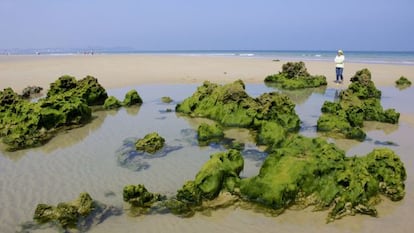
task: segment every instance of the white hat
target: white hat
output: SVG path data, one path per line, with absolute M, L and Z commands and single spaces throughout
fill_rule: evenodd
M 343 51 L 342 50 L 338 50 L 338 54 L 343 54 Z

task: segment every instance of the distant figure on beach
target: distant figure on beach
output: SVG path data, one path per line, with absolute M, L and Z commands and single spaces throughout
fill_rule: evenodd
M 336 83 L 342 83 L 343 79 L 344 59 L 345 60 L 344 54 L 342 50 L 338 50 L 337 54 L 334 60 L 336 65 Z

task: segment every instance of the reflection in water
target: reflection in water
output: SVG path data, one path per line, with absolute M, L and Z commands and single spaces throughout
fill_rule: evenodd
M 167 155 L 171 152 L 182 149 L 184 146 L 173 146 L 166 144 L 164 146 L 161 150 L 153 154 L 148 153 L 143 151 L 137 151 L 135 144 L 139 138 L 130 137 L 125 139 L 122 144 L 120 148 L 116 151 L 117 163 L 122 167 L 128 168 L 130 170 L 135 171 L 139 171 L 150 168 L 149 160 L 163 157 Z
M 214 121 L 204 118 L 195 118 L 182 116 L 184 117 L 194 129 L 190 129 L 182 130 L 183 138 L 187 139 L 191 145 L 206 146 L 222 151 L 226 150 L 230 148 L 236 149 L 240 150 L 244 158 L 253 161 L 257 162 L 255 166 L 261 166 L 263 160 L 267 157 L 267 153 L 263 152 L 266 146 L 257 147 L 255 140 L 255 133 L 251 130 L 244 128 L 225 128 L 224 131 L 225 137 L 219 141 L 215 140 L 200 144 L 197 139 L 197 130 L 196 130 L 201 123 L 213 124 Z
M 277 90 L 282 93 L 286 95 L 296 104 L 302 104 L 307 101 L 308 98 L 314 93 L 324 95 L 327 88 L 327 86 L 323 86 L 314 88 L 309 88 L 293 90 L 288 90 L 280 88 L 280 85 L 272 83 L 265 83 L 266 86 Z
M 132 116 L 136 116 L 139 112 L 140 108 L 140 106 L 129 106 L 131 107 L 127 107 L 125 108 L 128 115 Z

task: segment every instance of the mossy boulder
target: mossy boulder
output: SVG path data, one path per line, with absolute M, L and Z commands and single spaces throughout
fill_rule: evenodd
M 362 69 L 355 74 L 351 79 L 351 83 L 346 90 L 340 92 L 338 103 L 326 101 L 321 108 L 322 114 L 318 120 L 317 125 L 317 130 L 323 132 L 327 132 L 339 135 L 343 135 L 347 138 L 360 140 L 364 140 L 366 136 L 365 132 L 362 131 L 363 123 L 365 121 L 379 121 L 394 124 L 398 123 L 400 114 L 393 109 L 384 110 L 380 103 L 381 91 L 376 88 L 374 83 L 371 79 L 371 72 L 367 69 Z
M 67 129 L 80 126 L 91 120 L 91 110 L 90 105 L 98 105 L 103 104 L 107 97 L 106 91 L 98 82 L 96 78 L 88 76 L 78 81 L 73 77 L 69 76 L 62 76 L 53 83 L 50 84 L 50 88 L 47 93 L 46 97 L 40 99 L 36 102 L 30 102 L 23 99 L 10 88 L 6 89 L 0 93 L 0 136 L 3 142 L 9 146 L 8 150 L 15 150 L 42 145 L 55 135 L 60 129 Z
M 87 76 L 84 78 L 78 81 L 73 77 L 68 75 L 64 75 L 59 78 L 54 83 L 50 84 L 50 88 L 47 93 L 47 97 L 49 97 L 58 94 L 67 93 L 71 96 L 75 96 L 81 99 L 84 99 L 89 106 L 98 105 L 103 105 L 108 96 L 106 90 L 99 84 L 97 79 L 91 76 Z
M 176 106 L 176 111 L 195 117 L 205 117 L 215 120 L 224 126 L 255 128 L 259 127 L 262 121 L 275 121 L 284 127 L 289 131 L 295 131 L 299 129 L 300 125 L 300 120 L 294 109 L 295 105 L 287 96 L 275 92 L 263 94 L 257 98 L 252 98 L 246 93 L 244 83 L 240 80 L 221 86 L 207 81 L 202 84 L 192 96 L 187 98 L 181 103 Z
M 122 102 L 117 99 L 117 98 L 113 96 L 109 96 L 105 101 L 103 105 L 103 108 L 106 109 L 117 109 L 121 107 L 122 106 Z
M 213 140 L 219 140 L 223 138 L 224 136 L 223 128 L 220 125 L 216 124 L 212 124 L 202 123 L 198 126 L 197 133 L 197 137 L 199 141 L 203 142 L 207 142 Z
M 55 222 L 65 229 L 70 228 L 75 228 L 78 224 L 81 219 L 86 217 L 91 214 L 95 207 L 95 203 L 88 193 L 81 193 L 77 199 L 71 202 L 66 203 L 64 202 L 60 203 L 56 206 L 49 205 L 45 204 L 39 204 L 36 209 L 34 215 L 33 219 L 38 223 L 42 224 L 50 222 Z
M 144 136 L 144 138 L 138 139 L 136 143 L 135 144 L 137 150 L 146 152 L 152 154 L 156 153 L 158 151 L 163 148 L 165 141 L 165 139 L 155 132 L 154 132 Z
M 403 76 L 402 76 L 397 80 L 395 82 L 396 86 L 401 89 L 407 88 L 407 87 L 411 86 L 412 82 L 407 78 Z
M 243 158 L 240 152 L 236 150 L 227 150 L 229 151 L 212 154 L 209 160 L 205 163 L 197 174 L 195 180 L 187 181 L 180 190 L 177 191 L 176 198 L 168 201 L 166 206 L 174 213 L 181 215 L 187 215 L 192 212 L 203 204 L 203 201 L 215 199 L 221 192 L 226 192 L 233 193 L 239 187 L 240 179 L 239 175 L 243 168 L 244 164 Z
M 132 207 L 134 212 L 141 214 L 147 213 L 152 206 L 156 203 L 161 201 L 166 198 L 161 195 L 156 193 L 152 193 L 147 190 L 144 185 L 140 184 L 136 185 L 128 185 L 124 187 L 123 192 L 123 199 L 124 201 L 129 203 Z
M 374 206 L 378 201 L 381 193 L 393 200 L 400 200 L 404 195 L 404 181 L 406 177 L 405 169 L 403 164 L 395 153 L 388 149 L 377 149 L 365 156 L 359 157 L 346 157 L 344 151 L 338 149 L 335 145 L 318 138 L 308 138 L 298 135 L 292 135 L 278 147 L 273 149 L 266 159 L 257 176 L 240 180 L 240 191 L 243 198 L 280 212 L 293 205 L 305 207 L 313 204 L 317 210 L 331 208 L 328 218 L 328 222 L 346 215 L 352 215 L 356 213 L 367 214 L 374 216 L 378 215 Z
M 126 93 L 124 100 L 122 104 L 127 107 L 135 105 L 141 105 L 143 102 L 142 98 L 140 96 L 137 91 L 133 89 Z
M 164 103 L 169 103 L 173 102 L 173 99 L 171 97 L 165 96 L 161 98 L 161 101 Z
M 12 89 L 8 89 L 0 93 L 0 100 L 4 103 L 0 107 L 0 134 L 3 142 L 7 145 L 9 150 L 14 150 L 42 145 L 51 138 L 62 128 L 66 128 L 77 127 L 87 122 L 91 119 L 91 110 L 84 100 L 75 96 L 71 96 L 66 93 L 58 95 L 59 94 L 40 99 L 38 102 L 31 102 L 21 99 Z
M 24 98 L 31 98 L 36 95 L 40 94 L 43 89 L 42 87 L 38 86 L 28 86 L 22 90 L 22 92 L 21 96 Z
M 309 74 L 305 66 L 305 62 L 289 62 L 282 65 L 282 71 L 277 74 L 267 76 L 264 81 L 267 83 L 277 83 L 281 88 L 286 89 L 296 89 L 309 88 L 323 86 L 327 85 L 326 77 L 321 75 L 317 75 L 313 76 Z

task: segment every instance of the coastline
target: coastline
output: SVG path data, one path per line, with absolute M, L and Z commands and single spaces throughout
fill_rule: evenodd
M 303 61 L 299 59 L 286 60 L 282 59 L 274 61 L 271 57 L 238 57 L 171 54 L 97 54 L 93 55 L 22 55 L 0 56 L 0 90 L 11 86 L 16 92 L 20 93 L 22 89 L 30 85 L 42 86 L 46 91 L 50 84 L 63 75 L 70 75 L 80 79 L 88 75 L 95 76 L 104 88 L 119 88 L 131 86 L 153 84 L 201 84 L 206 80 L 222 84 L 232 82 L 239 79 L 248 84 L 255 84 L 262 83 L 267 75 L 278 73 L 282 69 L 282 65 L 290 61 Z M 338 85 L 334 82 L 335 78 L 334 62 L 305 60 L 306 67 L 311 75 L 325 75 L 328 82 L 328 88 L 336 88 L 345 89 L 350 83 L 350 79 L 359 69 L 368 68 L 372 74 L 372 79 L 377 87 L 391 87 L 395 85 L 395 81 L 403 75 L 412 81 L 414 76 L 414 66 L 407 65 L 346 62 L 344 72 L 344 84 Z M 409 124 L 414 126 L 414 113 L 403 113 L 401 119 Z
M 105 88 L 116 88 L 135 85 L 148 84 L 176 84 L 201 83 L 206 80 L 219 83 L 227 83 L 241 78 L 245 83 L 262 83 L 267 75 L 278 73 L 284 63 L 297 60 L 284 60 L 274 61 L 270 58 L 256 57 L 227 57 L 205 56 L 141 54 L 101 54 L 96 55 L 64 55 L 60 56 L 42 55 L 38 56 L 32 55 L 0 56 L 0 71 L 1 89 L 12 87 L 15 91 L 19 92 L 28 85 L 36 85 L 48 90 L 48 85 L 64 74 L 74 76 L 79 79 L 89 75 L 96 77 Z M 351 77 L 360 69 L 367 68 L 371 71 L 373 80 L 378 87 L 385 86 L 393 86 L 395 81 L 401 76 L 414 77 L 414 66 L 389 64 L 357 63 L 345 63 L 343 86 L 347 86 Z M 311 75 L 326 75 L 329 87 L 336 87 L 335 78 L 334 63 L 325 61 L 305 61 L 306 66 Z

